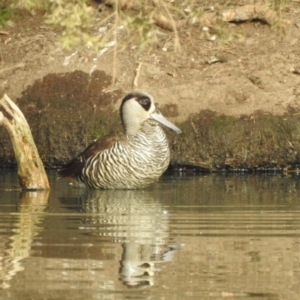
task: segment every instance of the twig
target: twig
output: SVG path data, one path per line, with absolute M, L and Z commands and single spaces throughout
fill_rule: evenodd
M 0 74 L 5 72 L 8 71 L 15 69 L 21 68 L 25 67 L 25 64 L 23 63 L 19 63 L 19 64 L 9 67 L 3 68 L 0 70 Z
M 136 75 L 133 82 L 133 87 L 137 87 L 138 85 L 138 79 L 140 74 L 141 68 L 143 63 L 141 61 L 136 69 Z
M 236 56 L 237 56 L 237 53 L 229 50 L 230 49 L 221 49 L 218 51 L 223 52 L 227 52 Z M 233 48 L 231 49 L 233 49 L 237 48 L 235 47 Z
M 18 53 L 20 47 L 22 47 L 28 45 L 37 41 L 41 39 L 42 39 L 44 40 L 44 44 L 45 44 L 45 39 L 43 35 L 39 36 L 36 37 L 32 40 L 28 42 L 22 44 L 17 47 L 17 49 L 16 53 Z
M 223 69 L 221 69 L 217 71 L 212 77 L 212 79 L 215 79 L 216 75 L 222 72 L 223 71 L 225 70 Z
M 118 1 L 116 1 L 115 10 L 115 22 L 114 26 L 115 28 L 113 32 L 113 39 L 115 43 L 113 50 L 113 66 L 112 83 L 112 87 L 116 86 L 115 85 L 117 73 L 117 65 L 116 67 L 117 61 L 117 45 L 118 47 L 117 38 L 117 31 L 119 20 L 119 15 L 118 11 L 119 11 Z
M 283 93 L 290 92 L 290 90 L 288 89 L 286 90 L 279 91 L 269 92 L 265 92 L 268 94 L 272 94 Z
M 170 12 L 170 11 L 164 1 L 161 2 L 161 3 L 165 11 L 170 22 L 172 32 L 173 30 L 175 35 L 174 40 L 174 45 L 175 51 L 180 51 L 181 49 L 180 40 L 178 36 L 177 26 L 178 28 L 180 27 L 184 24 L 186 24 L 186 19 L 182 24 L 182 20 L 179 20 L 175 21 Z
M 198 134 L 198 132 L 193 121 L 193 114 L 191 114 L 191 118 L 190 122 L 191 120 L 191 125 L 196 134 Z
M 0 48 L 0 54 L 1 66 L 2 66 L 4 62 L 2 52 Z

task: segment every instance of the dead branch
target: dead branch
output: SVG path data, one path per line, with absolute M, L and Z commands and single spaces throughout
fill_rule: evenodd
M 248 4 L 250 5 L 239 6 L 235 8 L 229 9 L 224 10 L 219 12 L 208 12 L 203 14 L 200 18 L 196 24 L 200 24 L 204 26 L 212 27 L 220 20 L 224 22 L 238 22 L 251 21 L 256 19 L 264 22 L 271 26 L 278 25 L 284 25 L 289 24 L 290 21 L 279 18 L 278 14 L 266 4 Z
M 290 22 L 286 20 L 282 20 L 274 10 L 265 4 L 248 4 L 250 5 L 238 6 L 238 7 L 221 11 L 206 12 L 201 15 L 197 21 L 193 20 L 188 17 L 178 20 L 166 16 L 158 12 L 154 17 L 155 24 L 160 27 L 172 31 L 185 26 L 188 24 L 195 24 L 205 26 L 212 27 L 220 20 L 226 22 L 233 22 L 250 21 L 256 19 L 260 20 L 271 26 L 275 25 L 285 25 Z M 149 1 L 141 7 L 141 2 L 133 0 L 119 0 L 119 8 L 122 10 L 127 10 L 140 11 L 142 9 L 147 12 L 157 8 L 158 4 L 156 0 Z M 115 0 L 105 0 L 104 4 L 114 8 Z
M 173 21 L 169 18 L 161 14 L 157 14 L 159 15 L 154 16 L 154 20 L 156 25 L 160 27 L 168 30 L 173 31 L 177 28 L 183 27 L 188 24 L 188 19 L 177 20 L 173 20 Z
M 222 11 L 220 15 L 221 15 L 221 17 L 222 21 L 229 22 L 250 21 L 256 19 L 260 20 L 272 26 L 281 22 L 282 21 L 286 24 L 287 20 L 280 20 L 279 16 L 277 15 L 276 11 L 272 10 L 268 5 L 262 4 L 252 4 L 250 5 L 246 5 Z
M 49 182 L 42 162 L 35 144 L 28 124 L 23 114 L 16 104 L 5 94 L 0 101 L 0 107 L 4 110 L 0 114 L 0 123 L 7 131 L 14 150 L 14 152 L 18 167 L 18 171 L 19 181 L 22 188 L 28 190 L 45 189 L 49 189 Z

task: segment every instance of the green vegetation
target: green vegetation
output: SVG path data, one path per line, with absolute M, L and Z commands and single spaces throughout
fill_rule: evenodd
M 220 42 L 228 42 L 234 39 L 242 39 L 234 34 L 229 26 L 219 18 L 218 12 L 225 9 L 239 6 L 239 1 L 213 1 L 175 0 L 171 1 L 165 0 L 105 0 L 101 1 L 99 8 L 102 12 L 97 15 L 98 11 L 90 7 L 91 0 L 0 0 L 0 27 L 4 26 L 5 22 L 11 18 L 15 10 L 26 10 L 32 13 L 39 11 L 44 12 L 45 23 L 61 30 L 61 41 L 63 48 L 70 49 L 81 45 L 96 49 L 103 48 L 108 42 L 120 40 L 119 32 L 122 27 L 122 37 L 126 36 L 122 47 L 118 49 L 123 49 L 128 43 L 133 42 L 141 48 L 148 48 L 156 45 L 158 40 L 159 31 L 159 27 L 168 29 L 174 33 L 175 49 L 178 49 L 180 45 L 177 30 L 188 24 L 199 24 L 201 27 L 201 17 L 205 14 L 210 13 L 215 14 L 216 22 L 212 25 L 214 31 Z M 284 7 L 288 4 L 290 0 L 270 0 L 271 6 L 277 13 L 278 17 L 281 18 L 281 13 Z M 103 33 L 99 32 L 99 28 L 105 27 L 110 24 Z M 92 30 L 97 18 L 97 30 Z M 95 0 L 93 5 L 97 5 Z

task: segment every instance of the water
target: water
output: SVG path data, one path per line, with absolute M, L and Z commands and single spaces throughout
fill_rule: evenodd
M 15 172 L 1 172 L 0 181 L 0 299 L 110 299 L 300 299 L 300 177 L 267 176 L 207 175 L 195 177 L 165 177 L 148 189 L 135 191 L 89 191 L 69 187 L 65 181 L 55 179 L 54 174 L 49 174 L 52 188 L 50 192 L 19 192 Z

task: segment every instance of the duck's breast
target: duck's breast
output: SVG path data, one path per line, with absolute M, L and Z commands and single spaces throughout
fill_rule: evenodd
M 169 165 L 170 155 L 167 139 L 162 129 L 158 125 L 155 132 L 141 132 L 134 136 L 127 136 L 126 140 L 117 142 L 109 149 L 99 152 L 87 161 L 86 166 L 83 170 L 81 179 L 89 186 L 93 188 L 122 189 L 128 189 L 144 187 L 150 184 L 159 178 Z

